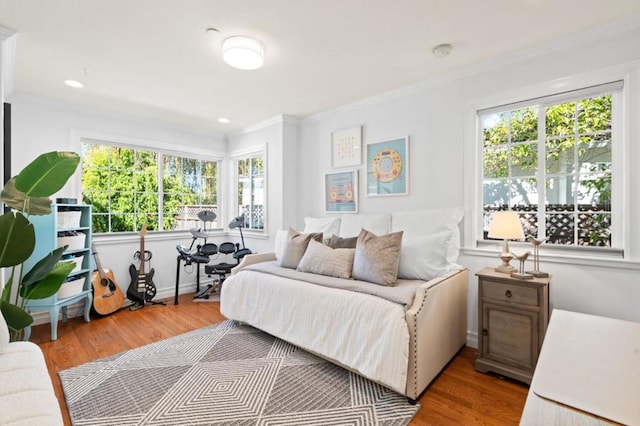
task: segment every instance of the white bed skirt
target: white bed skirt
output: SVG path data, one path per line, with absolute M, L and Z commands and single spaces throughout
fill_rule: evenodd
M 309 351 L 324 357 L 405 395 L 408 367 L 409 334 L 403 306 L 375 296 L 344 290 L 329 288 L 290 279 L 248 270 L 243 270 L 225 280 L 221 294 L 221 312 L 228 318 L 246 323 Z

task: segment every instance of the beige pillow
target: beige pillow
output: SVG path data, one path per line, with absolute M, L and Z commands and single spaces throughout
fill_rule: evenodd
M 279 260 L 280 266 L 293 269 L 297 267 L 307 248 L 308 243 L 312 239 L 321 243 L 323 234 L 321 233 L 313 233 L 303 234 L 292 228 L 289 228 L 288 237 L 282 256 Z
M 333 249 L 321 243 L 311 240 L 304 255 L 300 261 L 297 268 L 299 271 L 334 277 L 347 279 L 351 277 L 355 249 L 343 248 Z
M 396 284 L 399 266 L 401 246 L 403 231 L 378 236 L 364 229 L 362 229 L 358 237 L 355 252 L 353 270 L 352 274 L 354 279 L 371 282 L 380 285 L 391 286 Z
M 327 242 L 328 246 L 334 249 L 341 248 L 350 248 L 355 249 L 357 241 L 357 237 L 353 237 L 343 238 L 333 234 Z

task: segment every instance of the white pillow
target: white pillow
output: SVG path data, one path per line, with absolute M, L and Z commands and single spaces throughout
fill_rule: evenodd
M 405 238 L 409 237 L 427 235 L 432 235 L 445 230 L 451 231 L 451 234 L 447 242 L 446 255 L 447 262 L 454 265 L 459 256 L 460 244 L 460 234 L 459 225 L 464 216 L 464 210 L 460 208 L 443 208 L 441 209 L 430 209 L 392 213 L 391 232 L 396 232 L 400 230 L 405 231 Z
M 342 216 L 340 229 L 339 236 L 342 237 L 351 237 L 358 236 L 362 229 L 366 229 L 376 235 L 383 235 L 390 232 L 390 228 L 391 214 L 378 214 L 370 215 L 358 214 L 354 215 L 346 214 Z
M 435 234 L 418 236 L 411 236 L 406 234 L 402 241 L 398 277 L 405 279 L 416 279 L 428 281 L 449 271 L 449 263 L 447 260 L 447 245 L 452 233 L 450 229 Z
M 274 251 L 277 260 L 281 259 L 285 249 L 288 237 L 288 230 L 278 230 L 275 237 L 275 242 Z
M 314 240 L 310 240 L 304 255 L 298 264 L 297 268 L 299 271 L 334 277 L 347 279 L 351 277 L 354 257 L 355 249 L 341 248 L 334 249 Z
M 305 217 L 304 220 L 305 225 L 303 233 L 310 233 L 321 232 L 325 235 L 330 236 L 339 233 L 341 220 L 340 217 L 317 218 L 311 217 Z
M 2 313 L 0 313 L 0 354 L 4 352 L 9 343 L 10 337 L 9 331 L 6 322 Z

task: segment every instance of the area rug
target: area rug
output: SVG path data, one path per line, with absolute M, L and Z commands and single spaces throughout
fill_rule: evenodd
M 73 425 L 372 425 L 407 425 L 420 406 L 408 404 L 406 397 L 256 329 L 231 320 L 65 370 L 59 373 Z

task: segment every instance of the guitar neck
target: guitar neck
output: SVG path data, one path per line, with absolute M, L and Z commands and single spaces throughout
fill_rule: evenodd
M 144 224 L 142 229 L 140 233 L 140 256 L 139 254 L 140 262 L 139 275 L 144 277 L 145 273 L 145 242 L 146 228 L 146 224 Z
M 98 253 L 93 242 L 91 244 L 92 252 L 96 265 L 97 271 L 101 280 L 105 280 L 105 273 L 102 266 L 101 262 L 99 258 Z

